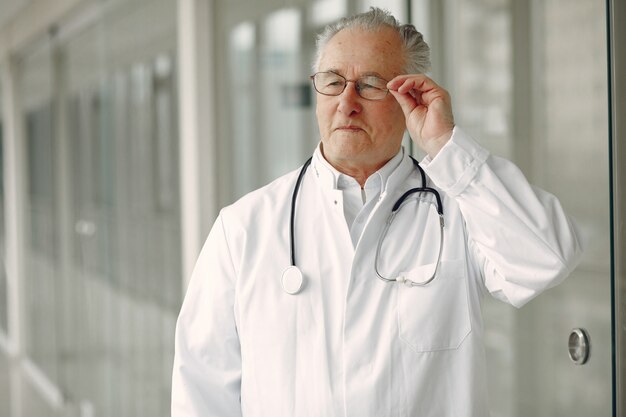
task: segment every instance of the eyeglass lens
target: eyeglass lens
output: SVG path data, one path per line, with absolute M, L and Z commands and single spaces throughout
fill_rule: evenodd
M 356 80 L 348 80 L 344 77 L 333 72 L 318 72 L 312 77 L 315 90 L 324 95 L 336 96 L 341 94 L 346 87 L 348 81 L 354 81 L 356 84 L 356 91 L 363 98 L 371 100 L 379 100 L 383 98 L 387 95 L 388 91 L 386 87 L 387 82 L 381 78 L 371 75 L 361 77 Z

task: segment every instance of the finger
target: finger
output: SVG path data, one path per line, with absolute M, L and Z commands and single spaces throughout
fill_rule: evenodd
M 440 87 L 436 83 L 425 81 L 419 85 L 411 85 L 414 83 L 407 81 L 399 87 L 397 91 L 400 93 L 405 93 L 410 94 L 414 97 L 419 105 L 429 106 L 437 102 L 450 103 L 450 95 L 446 90 Z
M 420 89 L 419 87 L 423 84 L 423 81 L 419 82 L 417 81 L 419 80 L 411 79 L 407 79 L 398 87 L 397 91 L 401 93 L 408 93 L 413 92 L 413 95 L 417 95 Z
M 449 94 L 446 90 L 440 89 L 434 89 L 423 92 L 420 97 L 423 103 L 427 106 L 440 100 L 444 103 L 450 103 L 450 98 Z
M 430 102 L 435 98 L 439 96 L 444 96 L 447 92 L 431 79 L 423 74 L 414 74 L 410 75 L 405 75 L 397 76 L 389 82 L 387 88 L 390 90 L 394 90 L 403 93 L 407 93 L 413 91 L 415 97 L 426 93 L 428 96 L 423 97 L 424 104 Z
M 397 91 L 389 90 L 393 93 L 396 93 L 405 96 L 406 99 L 411 100 L 415 103 L 412 107 L 426 105 L 426 102 L 422 96 L 424 94 L 414 88 L 412 88 L 414 83 L 412 80 L 407 80 L 400 86 L 399 86 Z
M 419 84 L 423 81 L 426 76 L 422 74 L 404 74 L 395 77 L 387 83 L 387 89 L 398 91 L 397 90 L 401 85 L 410 80 L 413 80 L 413 82 Z

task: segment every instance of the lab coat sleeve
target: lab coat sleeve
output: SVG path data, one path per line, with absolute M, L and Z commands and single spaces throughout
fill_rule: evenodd
M 424 169 L 435 184 L 458 203 L 467 231 L 469 250 L 482 273 L 485 288 L 493 295 L 517 307 L 524 305 L 542 291 L 559 283 L 574 269 L 582 253 L 579 235 L 573 222 L 565 213 L 559 202 L 553 195 L 531 186 L 517 167 L 509 161 L 491 155 L 459 128 L 455 127 L 452 138 L 434 159 L 423 161 Z
M 234 311 L 235 287 L 235 273 L 221 215 L 216 221 L 204 245 L 193 272 L 177 322 L 175 338 L 175 353 L 172 383 L 172 417 L 230 417 L 241 416 L 240 393 L 241 371 L 241 356 Z

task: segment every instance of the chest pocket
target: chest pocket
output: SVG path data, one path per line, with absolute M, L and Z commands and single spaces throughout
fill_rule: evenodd
M 432 282 L 422 287 L 411 287 L 404 285 L 398 285 L 398 320 L 400 339 L 417 352 L 425 352 L 454 349 L 458 348 L 471 331 L 471 327 L 468 302 L 468 292 L 464 260 L 456 261 L 442 261 L 436 276 Z M 432 270 L 433 264 L 431 269 L 425 266 L 409 271 L 405 275 L 414 281 L 422 281 L 424 278 L 415 278 L 424 270 Z

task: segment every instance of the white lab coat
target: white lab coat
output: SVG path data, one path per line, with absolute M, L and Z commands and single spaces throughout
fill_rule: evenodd
M 286 295 L 281 286 L 281 274 L 290 265 L 289 228 L 291 198 L 298 171 L 291 172 L 221 211 L 200 254 L 177 323 L 172 396 L 172 417 L 304 417 L 309 416 L 348 417 L 484 417 L 488 414 L 481 300 L 486 293 L 519 307 L 545 289 L 557 284 L 570 273 L 582 253 L 575 228 L 554 196 L 530 186 L 511 162 L 492 156 L 456 127 L 452 139 L 434 159 L 421 162 L 431 185 L 441 191 L 445 218 L 445 240 L 438 278 L 424 288 L 380 281 L 373 268 L 378 236 L 395 200 L 407 189 L 420 186 L 420 177 L 407 155 L 388 179 L 387 187 L 368 220 L 356 249 L 352 243 L 341 204 L 342 191 L 321 187 L 315 169 L 307 170 L 298 199 L 296 222 L 296 262 L 306 278 L 299 295 Z M 438 217 L 429 204 L 412 201 L 397 214 L 381 250 L 380 271 L 391 278 L 403 273 L 414 277 L 426 277 L 439 249 Z

